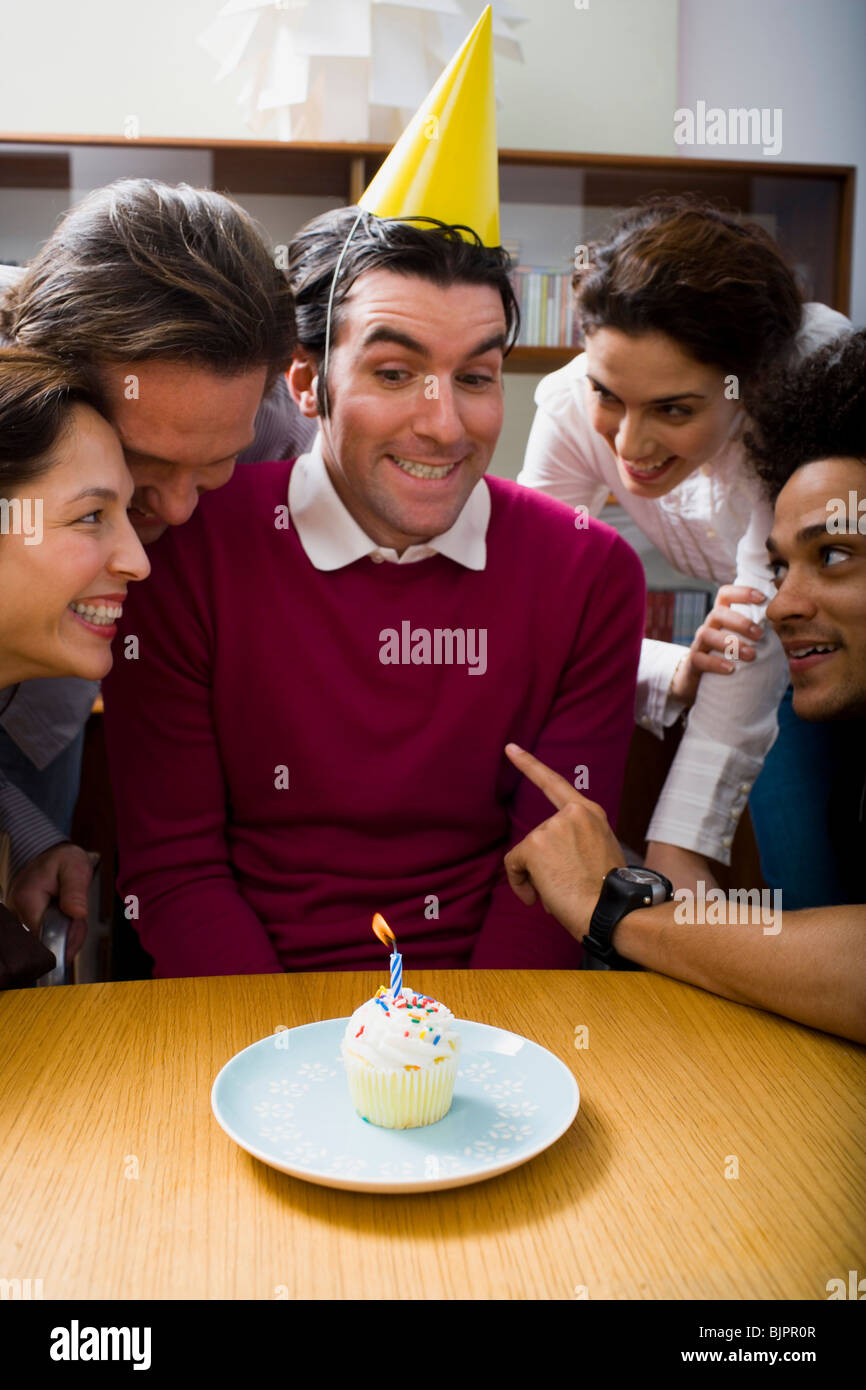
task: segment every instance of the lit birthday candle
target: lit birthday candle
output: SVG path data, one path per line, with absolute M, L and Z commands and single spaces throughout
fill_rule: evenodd
M 400 998 L 402 990 L 402 955 L 396 951 L 396 940 L 393 933 L 382 915 L 377 912 L 373 917 L 372 928 L 378 939 L 385 945 L 389 945 L 393 948 L 390 957 L 390 991 L 393 999 L 396 1000 Z

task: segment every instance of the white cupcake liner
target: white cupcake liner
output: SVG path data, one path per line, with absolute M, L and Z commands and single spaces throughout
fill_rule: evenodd
M 447 1057 L 418 1070 L 385 1071 L 347 1054 L 344 1048 L 343 1056 L 352 1101 L 358 1113 L 372 1124 L 382 1127 L 399 1129 L 429 1125 L 443 1118 L 451 1106 L 457 1070 L 457 1057 Z

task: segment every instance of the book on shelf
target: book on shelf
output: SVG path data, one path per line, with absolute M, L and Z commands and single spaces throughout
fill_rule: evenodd
M 575 314 L 570 271 L 551 268 L 517 265 L 510 274 L 521 315 L 521 328 L 518 346 L 580 347 L 580 339 Z
M 645 637 L 689 647 L 697 630 L 712 607 L 712 596 L 705 590 L 678 589 L 674 590 L 648 590 L 645 633 Z

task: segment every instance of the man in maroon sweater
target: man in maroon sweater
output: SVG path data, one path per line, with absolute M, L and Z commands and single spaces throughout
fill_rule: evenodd
M 503 419 L 502 363 L 518 326 L 506 255 L 445 228 L 427 229 L 345 208 L 316 219 L 299 234 L 289 252 L 299 340 L 288 383 L 301 412 L 322 424 L 311 454 L 239 473 L 227 487 L 203 500 L 179 543 L 170 532 L 151 548 L 152 578 L 127 603 L 114 671 L 105 685 L 107 734 L 117 806 L 122 893 L 158 976 L 377 967 L 384 959 L 369 922 L 381 910 L 397 936 L 407 967 L 574 967 L 582 950 L 543 910 L 517 903 L 504 878 L 503 855 L 549 812 L 541 792 L 519 776 L 503 752 L 509 739 L 527 747 L 600 803 L 615 823 L 629 738 L 644 614 L 644 579 L 639 559 L 616 533 L 544 496 L 486 475 Z

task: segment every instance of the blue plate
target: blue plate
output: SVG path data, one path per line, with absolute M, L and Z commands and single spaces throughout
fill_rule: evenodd
M 516 1034 L 475 1022 L 456 1020 L 462 1043 L 452 1107 L 443 1119 L 432 1125 L 406 1130 L 388 1130 L 363 1121 L 352 1105 L 339 1048 L 348 1020 L 344 1017 L 285 1029 L 242 1050 L 223 1067 L 213 1083 L 211 1102 L 218 1123 L 240 1147 L 274 1168 L 310 1182 L 335 1188 L 378 1193 L 407 1193 L 447 1189 L 493 1177 L 526 1162 L 554 1143 L 573 1123 L 579 1104 L 579 1088 L 570 1070 L 548 1050 Z

